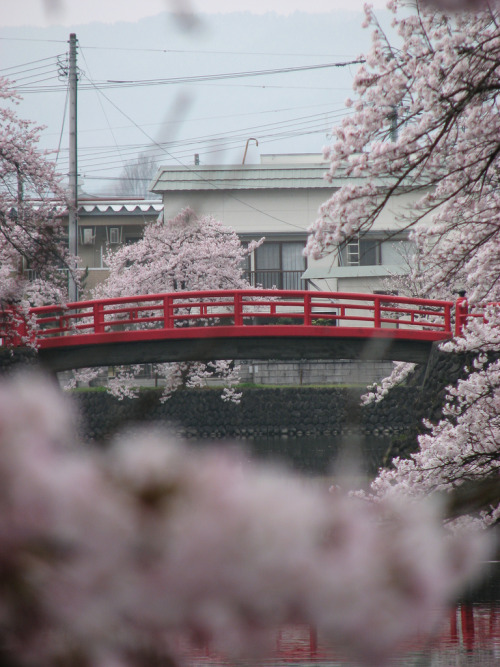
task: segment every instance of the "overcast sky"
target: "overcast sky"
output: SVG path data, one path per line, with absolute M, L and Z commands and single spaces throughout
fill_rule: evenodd
M 77 32 L 79 77 L 78 104 L 78 165 L 88 193 L 111 192 L 125 164 L 141 155 L 148 155 L 159 164 L 192 164 L 197 154 L 202 164 L 241 163 L 248 138 L 258 139 L 258 150 L 253 141 L 245 161 L 258 161 L 263 153 L 320 153 L 330 139 L 332 129 L 347 113 L 344 100 L 352 95 L 352 81 L 358 65 L 345 65 L 370 49 L 370 31 L 363 29 L 362 0 L 190 0 L 72 0 L 0 0 L 0 73 L 12 80 L 23 99 L 17 110 L 20 116 L 44 126 L 39 145 L 57 159 L 57 167 L 64 176 L 68 170 L 67 56 L 69 32 Z M 170 13 L 176 7 L 202 13 L 196 21 L 181 22 Z M 382 9 L 376 12 L 389 24 L 389 13 Z M 385 0 L 375 0 L 374 5 L 385 6 Z
M 359 9 L 363 8 L 364 0 L 1 0 L 0 26 L 47 26 L 56 24 L 68 26 L 85 24 L 95 20 L 104 23 L 112 23 L 118 21 L 129 21 L 133 22 L 145 17 L 154 16 L 166 10 L 176 10 L 209 13 L 244 11 L 261 14 L 272 11 L 282 15 L 288 15 L 295 11 L 311 13 L 319 13 Z M 379 8 L 383 8 L 388 0 L 371 0 L 371 4 Z

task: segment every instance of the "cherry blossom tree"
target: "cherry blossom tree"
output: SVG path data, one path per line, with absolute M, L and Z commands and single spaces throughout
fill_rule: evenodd
M 119 435 L 109 449 L 88 449 L 75 440 L 74 405 L 49 381 L 32 375 L 0 382 L 0 577 L 1 595 L 0 654 L 3 665 L 75 665 L 145 667 L 155 664 L 184 664 L 180 648 L 209 645 L 229 658 L 263 655 L 272 650 L 277 629 L 288 623 L 309 623 L 336 647 L 366 665 L 380 665 L 399 652 L 403 641 L 437 631 L 447 605 L 479 570 L 479 562 L 489 556 L 490 542 L 483 530 L 445 537 L 438 506 L 433 503 L 408 503 L 398 497 L 372 503 L 335 492 L 284 470 L 252 463 L 233 449 L 189 449 L 165 431 L 137 430 Z
M 19 118 L 15 112 L 15 105 L 19 99 L 7 79 L 0 79 L 0 303 L 13 303 L 26 307 L 64 299 L 66 295 L 66 273 L 62 269 L 74 271 L 74 263 L 70 258 L 64 244 L 60 217 L 65 209 L 65 196 L 53 163 L 37 146 L 41 128 L 31 122 Z M 27 269 L 32 274 L 29 280 L 25 274 Z
M 461 339 L 443 345 L 444 349 L 452 353 L 472 353 L 472 363 L 464 378 L 455 385 L 448 387 L 447 401 L 443 408 L 443 417 L 436 423 L 426 422 L 427 431 L 418 437 L 419 450 L 406 459 L 398 457 L 393 459 L 391 468 L 381 470 L 371 485 L 372 494 L 379 497 L 389 497 L 402 494 L 416 498 L 465 489 L 464 497 L 469 494 L 469 506 L 465 502 L 458 514 L 473 513 L 486 527 L 498 523 L 500 519 L 500 362 L 498 354 L 500 347 L 500 320 L 496 307 L 487 312 L 488 322 L 475 320 L 470 323 Z M 377 400 L 387 393 L 395 377 L 395 372 L 392 378 L 382 383 L 374 393 Z
M 192 210 L 186 209 L 170 220 L 164 221 L 163 217 L 145 227 L 143 238 L 135 243 L 107 253 L 105 261 L 111 272 L 106 281 L 95 288 L 93 296 L 97 298 L 196 290 L 231 289 L 247 289 L 252 287 L 243 276 L 244 259 L 260 242 L 251 243 L 245 248 L 234 231 L 210 216 L 197 217 Z M 238 401 L 240 396 L 233 388 L 238 381 L 238 367 L 228 360 L 219 360 L 208 363 L 194 362 L 155 364 L 155 372 L 165 380 L 164 398 L 168 398 L 178 386 L 201 386 L 210 378 L 215 377 L 224 382 L 223 399 Z M 139 368 L 128 367 L 118 371 L 116 378 L 110 382 L 109 389 L 119 397 L 134 395 L 133 383 Z
M 500 14 L 496 2 L 477 3 L 475 11 L 449 12 L 451 4 L 457 9 L 471 9 L 473 3 L 438 0 L 410 4 L 400 0 L 389 1 L 399 39 L 397 46 L 390 43 L 370 7 L 366 7 L 366 25 L 373 28 L 372 48 L 354 80 L 355 99 L 347 102 L 354 112 L 334 132 L 334 140 L 325 153 L 331 158 L 330 178 L 340 169 L 349 180 L 322 206 L 319 219 L 312 226 L 307 251 L 316 257 L 337 251 L 340 243 L 370 230 L 401 193 L 413 196 L 415 204 L 401 213 L 399 227 L 410 230 L 421 258 L 407 286 L 419 285 L 420 295 L 449 298 L 454 287 L 466 288 L 470 306 L 500 301 L 500 127 L 499 98 Z M 449 401 L 438 424 L 429 425 L 429 432 L 419 438 L 419 451 L 408 460 L 395 460 L 393 469 L 381 472 L 372 489 L 380 495 L 390 494 L 395 489 L 419 496 L 455 488 L 465 481 L 497 477 L 500 458 L 500 377 L 498 363 L 500 317 L 497 309 L 491 308 L 485 320 L 473 319 L 463 339 L 447 345 L 450 350 L 475 352 L 476 360 L 467 377 L 449 390 Z M 399 364 L 390 378 L 371 394 L 370 399 L 381 398 L 395 382 L 401 381 L 410 367 Z M 483 510 L 486 523 L 498 521 L 499 497 L 494 498 L 487 497 Z
M 413 228 L 420 222 L 419 241 L 426 249 L 426 276 L 430 287 L 452 286 L 457 271 L 466 270 L 468 298 L 496 300 L 500 271 L 498 248 L 500 225 L 498 191 L 498 138 L 500 131 L 497 94 L 500 86 L 497 68 L 500 31 L 497 11 L 489 8 L 475 13 L 447 14 L 418 5 L 412 13 L 403 12 L 406 3 L 395 0 L 388 4 L 396 14 L 394 20 L 401 42 L 396 49 L 388 41 L 371 9 L 367 8 L 366 24 L 374 27 L 372 48 L 354 80 L 355 100 L 347 102 L 355 111 L 335 131 L 335 139 L 326 152 L 331 160 L 330 176 L 342 167 L 345 176 L 357 178 L 342 187 L 323 205 L 319 219 L 312 226 L 307 251 L 316 256 L 335 251 L 342 241 L 371 229 L 381 214 L 402 192 L 415 194 L 416 205 L 401 218 L 401 227 Z

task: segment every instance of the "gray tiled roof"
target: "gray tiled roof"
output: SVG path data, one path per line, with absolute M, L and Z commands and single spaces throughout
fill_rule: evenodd
M 259 165 L 233 165 L 227 166 L 199 165 L 188 167 L 160 167 L 150 187 L 151 192 L 157 192 L 191 190 L 210 190 L 287 189 L 310 188 L 325 189 L 331 189 L 332 185 L 325 178 L 328 169 L 325 164 L 300 165 L 292 164 L 277 165 L 273 164 Z

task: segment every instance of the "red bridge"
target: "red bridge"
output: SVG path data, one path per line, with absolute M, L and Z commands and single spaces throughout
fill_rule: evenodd
M 455 302 L 372 294 L 251 289 L 241 290 L 182 292 L 114 298 L 32 308 L 26 318 L 13 309 L 4 310 L 0 333 L 0 344 L 12 347 L 37 346 L 41 362 L 54 371 L 85 367 L 188 360 L 241 359 L 378 359 L 426 362 L 433 342 L 449 339 L 458 334 L 468 314 L 464 298 Z

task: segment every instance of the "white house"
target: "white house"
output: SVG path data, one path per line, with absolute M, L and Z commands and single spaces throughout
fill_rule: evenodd
M 324 178 L 329 164 L 318 155 L 261 155 L 261 164 L 169 166 L 160 167 L 150 187 L 151 191 L 162 196 L 165 216 L 170 218 L 187 205 L 200 214 L 210 214 L 235 230 L 244 242 L 265 237 L 265 243 L 257 250 L 246 268 L 253 284 L 288 289 L 317 289 L 339 291 L 372 292 L 383 288 L 386 277 L 406 271 L 403 246 L 408 243 L 407 234 L 398 227 L 398 212 L 411 204 L 411 198 L 403 193 L 394 198 L 394 203 L 383 212 L 374 230 L 340 250 L 337 257 L 330 257 L 317 261 L 304 258 L 303 251 L 307 237 L 307 229 L 316 218 L 320 207 L 346 179 L 337 178 L 331 183 Z

